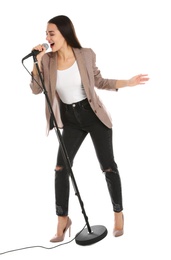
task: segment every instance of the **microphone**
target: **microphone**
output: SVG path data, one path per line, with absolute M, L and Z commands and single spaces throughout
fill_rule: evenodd
M 36 50 L 32 50 L 32 52 L 25 56 L 22 60 L 22 62 L 26 59 L 32 56 L 36 56 L 42 51 Z M 46 43 L 41 44 L 46 48 L 46 51 L 49 47 L 47 43 Z

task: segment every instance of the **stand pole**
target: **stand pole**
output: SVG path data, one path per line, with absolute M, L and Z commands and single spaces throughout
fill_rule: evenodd
M 89 245 L 97 242 L 103 239 L 107 234 L 107 229 L 103 226 L 99 225 L 90 227 L 88 220 L 88 218 L 85 211 L 83 202 L 80 195 L 79 190 L 76 183 L 67 152 L 63 141 L 61 133 L 58 127 L 49 98 L 44 83 L 38 64 L 37 59 L 35 55 L 33 55 L 33 59 L 37 69 L 42 85 L 48 106 L 53 120 L 55 132 L 56 132 L 57 137 L 62 149 L 63 155 L 64 160 L 69 171 L 69 175 L 70 175 L 73 186 L 74 187 L 75 195 L 77 195 L 84 217 L 87 227 L 80 233 L 77 234 L 75 238 L 76 243 L 80 245 Z

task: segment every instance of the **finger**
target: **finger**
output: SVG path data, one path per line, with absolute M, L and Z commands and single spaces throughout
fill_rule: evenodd
M 142 74 L 138 75 L 142 78 L 145 77 L 145 78 L 149 75 L 147 74 Z
M 36 46 L 32 49 L 34 50 L 37 50 L 42 51 L 44 46 L 40 44 Z
M 148 81 L 150 79 L 148 78 L 142 78 L 141 81 Z

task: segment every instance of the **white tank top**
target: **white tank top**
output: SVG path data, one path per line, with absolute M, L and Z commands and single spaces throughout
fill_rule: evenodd
M 63 103 L 67 104 L 71 104 L 77 102 L 78 102 L 86 98 L 86 96 L 84 88 L 82 84 L 80 74 L 78 68 L 76 60 L 75 62 L 72 66 L 67 69 L 63 70 L 57 70 L 57 78 L 56 89 L 57 91 L 59 96 Z

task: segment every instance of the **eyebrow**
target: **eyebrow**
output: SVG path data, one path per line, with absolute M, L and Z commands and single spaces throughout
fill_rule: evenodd
M 56 31 L 50 30 L 52 31 L 46 31 L 46 33 L 51 33 Z

